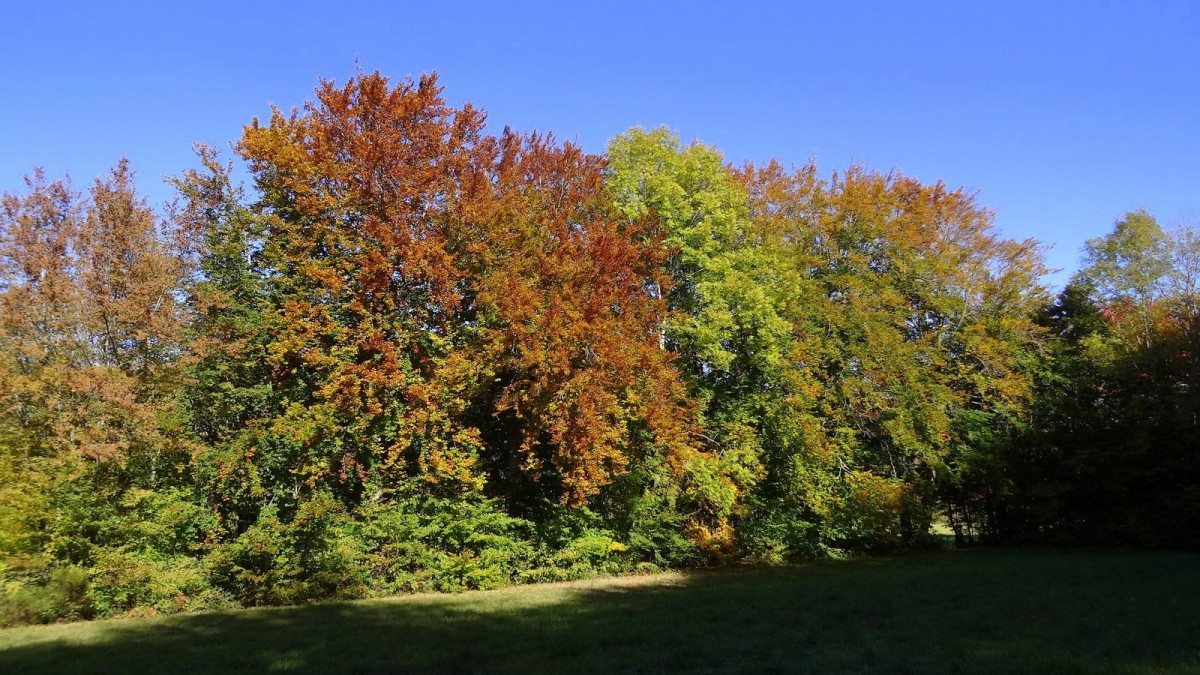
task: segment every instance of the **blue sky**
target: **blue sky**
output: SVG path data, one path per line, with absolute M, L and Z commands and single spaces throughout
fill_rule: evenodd
M 252 117 L 305 101 L 321 77 L 344 81 L 359 66 L 395 77 L 437 70 L 451 103 L 472 102 L 489 112 L 490 125 L 549 131 L 600 152 L 609 137 L 633 125 L 669 125 L 684 137 L 717 145 L 731 161 L 817 161 L 826 174 L 854 162 L 976 190 L 1006 236 L 1054 244 L 1046 259 L 1056 268 L 1074 269 L 1083 239 L 1104 234 L 1125 211 L 1146 207 L 1167 227 L 1200 218 L 1200 7 L 1186 0 L 1084 2 L 688 3 L 519 3 L 388 2 L 6 3 L 0 9 L 0 56 L 7 91 L 0 109 L 0 189 L 13 190 L 35 164 L 85 184 L 124 155 L 130 157 L 144 191 L 156 201 L 169 195 L 158 179 L 192 165 L 190 146 L 195 140 L 226 147 Z M 1057 286 L 1067 272 L 1047 280 Z

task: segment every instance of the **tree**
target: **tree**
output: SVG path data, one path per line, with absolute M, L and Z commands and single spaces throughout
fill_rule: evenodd
M 1163 289 L 1164 280 L 1171 268 L 1170 247 L 1166 235 L 1152 215 L 1143 209 L 1128 213 L 1116 222 L 1112 232 L 1104 237 L 1091 239 L 1085 243 L 1083 267 L 1080 272 L 1080 279 L 1090 284 L 1099 300 L 1107 304 L 1126 302 L 1142 305 L 1159 296 Z
M 603 159 L 537 136 L 521 139 L 504 137 L 497 187 L 512 210 L 502 214 L 499 222 L 516 225 L 495 229 L 491 261 L 479 282 L 478 307 L 487 328 L 484 361 L 494 363 L 496 379 L 504 385 L 494 405 L 498 415 L 511 417 L 521 465 L 536 473 L 553 466 L 567 503 L 582 504 L 647 453 L 660 452 L 677 471 L 695 454 L 689 434 L 692 413 L 671 358 L 658 347 L 665 306 L 658 289 L 670 287 L 660 268 L 665 255 L 644 218 L 624 219 L 612 209 L 604 186 Z
M 814 164 L 787 173 L 777 164 L 742 170 L 756 219 L 781 249 L 777 264 L 804 283 L 787 310 L 797 345 L 803 345 L 793 361 L 806 371 L 811 408 L 806 434 L 790 453 L 792 468 L 777 475 L 797 477 L 777 482 L 769 512 L 784 510 L 787 504 L 806 504 L 820 542 L 865 546 L 920 538 L 935 498 L 934 482 L 941 484 L 944 498 L 954 504 L 964 492 L 962 479 L 971 474 L 972 456 L 1004 437 L 1004 429 L 1020 422 L 1030 391 L 1030 363 L 1043 338 L 1031 319 L 1044 294 L 1036 282 L 1043 269 L 1037 243 L 1006 241 L 991 232 L 991 215 L 962 191 L 854 167 L 827 182 L 818 178 Z
M 393 86 L 378 73 L 356 77 L 340 88 L 323 82 L 316 101 L 288 116 L 276 110 L 268 124 L 252 123 L 239 147 L 257 179 L 267 229 L 261 257 L 271 302 L 268 352 L 280 406 L 256 443 L 256 453 L 281 453 L 280 466 L 293 467 L 275 490 L 332 489 L 352 505 L 367 494 L 379 499 L 413 484 L 443 496 L 479 492 L 490 477 L 509 480 L 520 474 L 557 492 L 566 503 L 581 504 L 626 470 L 630 460 L 651 445 L 670 455 L 690 452 L 685 432 L 688 407 L 667 356 L 657 349 L 662 300 L 653 298 L 659 249 L 642 222 L 616 218 L 605 197 L 601 159 L 537 136 L 483 134 L 483 116 L 469 106 L 448 108 L 432 75 Z
M 702 404 L 704 431 L 699 436 L 718 461 L 696 466 L 693 481 L 711 521 L 704 538 L 717 547 L 731 547 L 734 537 L 731 521 L 745 513 L 745 497 L 763 474 L 763 457 L 776 445 L 788 443 L 786 426 L 799 424 L 804 412 L 795 410 L 789 360 L 792 343 L 791 326 L 779 311 L 793 291 L 795 278 L 770 258 L 771 250 L 751 221 L 747 194 L 715 149 L 696 143 L 684 147 L 668 129 L 633 129 L 609 142 L 608 184 L 617 206 L 629 219 L 652 217 L 670 253 L 663 266 L 671 281 L 665 296 L 668 312 L 663 327 L 663 348 L 673 352 L 687 378 L 692 396 Z
M 190 490 L 193 443 L 183 427 L 178 402 L 180 376 L 186 359 L 187 311 L 182 301 L 191 265 L 176 227 L 160 219 L 136 192 L 129 164 L 123 161 L 81 196 L 65 181 L 48 182 L 40 171 L 27 181 L 26 195 L 4 195 L 0 227 L 0 453 L 0 551 L 4 555 L 5 621 L 10 600 L 18 618 L 48 620 L 130 608 L 166 568 L 196 570 L 192 555 L 206 535 L 204 512 Z M 198 573 L 183 585 L 190 592 Z
M 1019 485 L 1013 509 L 1022 514 L 1011 536 L 1074 543 L 1133 543 L 1143 545 L 1192 545 L 1198 514 L 1191 506 L 1198 481 L 1193 454 L 1197 436 L 1195 316 L 1189 290 L 1191 246 L 1186 228 L 1168 236 L 1146 211 L 1134 211 L 1117 221 L 1109 235 L 1086 242 L 1085 264 L 1046 315 L 1047 324 L 1063 339 L 1054 346 L 1053 359 L 1039 387 L 1037 423 L 1012 464 Z
M 667 267 L 674 277 L 664 347 L 676 352 L 696 396 L 704 405 L 707 434 L 739 463 L 732 472 L 736 510 L 745 517 L 745 545 L 765 557 L 826 547 L 871 547 L 919 538 L 935 498 L 934 477 L 948 486 L 983 467 L 983 457 L 1020 423 L 1030 394 L 1031 369 L 1043 338 L 1032 318 L 1044 295 L 1036 282 L 1043 269 L 1037 243 L 1007 241 L 991 233 L 990 214 L 962 192 L 854 167 L 826 182 L 811 163 L 790 173 L 778 164 L 730 170 L 716 151 L 697 144 L 684 148 L 670 132 L 633 130 L 611 143 L 610 184 L 619 205 L 631 215 L 654 213 L 673 252 Z
M 25 198 L 5 194 L 2 250 L 3 342 L 17 369 L 8 409 L 27 427 L 36 425 L 40 443 L 50 452 L 76 452 L 93 461 L 145 460 L 152 481 L 158 460 L 171 444 L 161 423 L 169 415 L 186 318 L 178 299 L 187 270 L 174 236 L 136 194 L 129 165 L 123 160 L 107 177 L 97 180 L 84 200 L 63 181 L 47 182 L 39 171 L 27 183 L 31 191 Z

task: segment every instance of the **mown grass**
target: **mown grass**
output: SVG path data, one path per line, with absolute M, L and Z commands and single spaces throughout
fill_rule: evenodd
M 452 596 L 414 596 L 385 600 L 0 630 L 0 673 L 169 673 L 290 672 L 357 673 L 421 672 L 577 673 L 581 672 L 812 673 L 1200 673 L 1200 553 L 972 550 L 780 568 L 740 569 L 525 587 Z

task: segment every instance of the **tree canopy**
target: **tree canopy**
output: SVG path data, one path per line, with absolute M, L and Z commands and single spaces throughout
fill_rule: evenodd
M 771 562 L 929 545 L 933 520 L 945 520 L 962 539 L 1196 544 L 1170 532 L 1197 532 L 1196 420 L 1198 239 L 1191 229 L 1165 233 L 1146 211 L 1127 214 L 1108 236 L 1088 241 L 1085 266 L 1055 300 L 1039 282 L 1045 271 L 1038 242 L 1007 240 L 992 227 L 992 213 L 961 189 L 859 166 L 824 175 L 816 165 L 730 165 L 717 149 L 661 129 L 629 129 L 598 156 L 544 134 L 488 130 L 481 110 L 448 104 L 434 75 L 396 81 L 364 72 L 341 85 L 321 81 L 310 103 L 247 124 L 232 159 L 198 146 L 196 166 L 169 180 L 177 199 L 156 211 L 140 196 L 125 160 L 82 193 L 37 171 L 0 208 L 0 617 L 6 623 L 378 595 L 416 589 L 455 590 L 734 560 Z M 249 169 L 251 188 L 233 181 L 235 160 Z

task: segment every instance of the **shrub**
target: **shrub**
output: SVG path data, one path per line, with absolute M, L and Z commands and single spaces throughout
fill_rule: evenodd
M 56 621 L 92 618 L 95 613 L 89 595 L 89 576 L 85 569 L 72 565 L 55 566 L 47 557 L 31 557 L 27 558 L 11 558 L 0 562 L 0 626 L 9 626 L 29 623 L 48 623 Z
M 264 509 L 255 523 L 233 541 L 215 547 L 206 562 L 212 584 L 246 606 L 289 604 L 328 598 L 360 598 L 365 592 L 363 571 L 359 565 L 360 550 L 350 536 L 349 516 L 330 496 L 319 493 L 300 504 L 295 516 L 285 522 L 274 507 Z
M 513 582 L 521 570 L 528 568 L 537 555 L 532 540 L 532 523 L 505 515 L 493 501 L 472 497 L 455 498 L 405 498 L 392 504 L 370 506 L 362 510 L 361 536 L 368 549 L 367 558 L 373 585 L 381 592 L 438 590 L 447 591 L 496 588 Z

